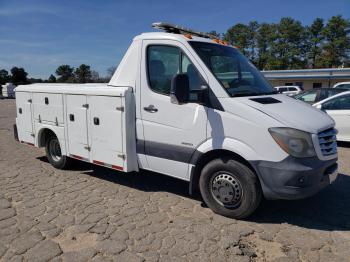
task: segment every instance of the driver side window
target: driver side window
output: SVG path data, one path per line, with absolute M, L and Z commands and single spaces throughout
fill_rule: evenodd
M 196 68 L 186 55 L 178 48 L 173 46 L 152 45 L 147 48 L 147 58 L 148 76 L 150 88 L 155 92 L 160 93 L 166 95 L 170 95 L 171 83 L 172 78 L 177 74 L 183 73 L 187 75 L 189 79 L 190 95 L 190 101 L 199 101 L 196 93 L 190 91 L 200 90 L 201 86 L 205 83 Z

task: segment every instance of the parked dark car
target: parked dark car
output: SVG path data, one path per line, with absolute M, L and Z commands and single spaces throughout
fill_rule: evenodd
M 294 98 L 305 102 L 311 104 L 313 104 L 332 96 L 345 91 L 349 91 L 348 89 L 336 88 L 318 88 L 316 89 L 308 90 L 293 96 Z

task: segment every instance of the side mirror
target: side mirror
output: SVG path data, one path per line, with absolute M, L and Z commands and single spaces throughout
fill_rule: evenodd
M 189 79 L 187 74 L 178 74 L 173 77 L 173 78 L 171 82 L 171 89 L 170 94 L 171 102 L 177 104 L 183 104 L 188 102 L 189 100 Z

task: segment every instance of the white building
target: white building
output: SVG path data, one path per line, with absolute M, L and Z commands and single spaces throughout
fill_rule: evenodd
M 301 87 L 306 90 L 314 88 L 325 87 L 332 87 L 335 83 L 341 82 L 350 81 L 350 68 L 331 68 L 327 69 L 312 69 L 290 70 L 281 70 L 261 71 L 270 82 L 273 86 L 296 85 Z

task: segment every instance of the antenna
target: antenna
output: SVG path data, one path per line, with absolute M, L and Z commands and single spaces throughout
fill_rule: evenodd
M 215 39 L 216 37 L 212 35 L 203 32 L 197 31 L 195 31 L 191 29 L 169 23 L 163 22 L 157 22 L 152 24 L 152 27 L 157 29 L 162 30 L 168 33 L 181 34 L 189 34 L 205 38 Z

